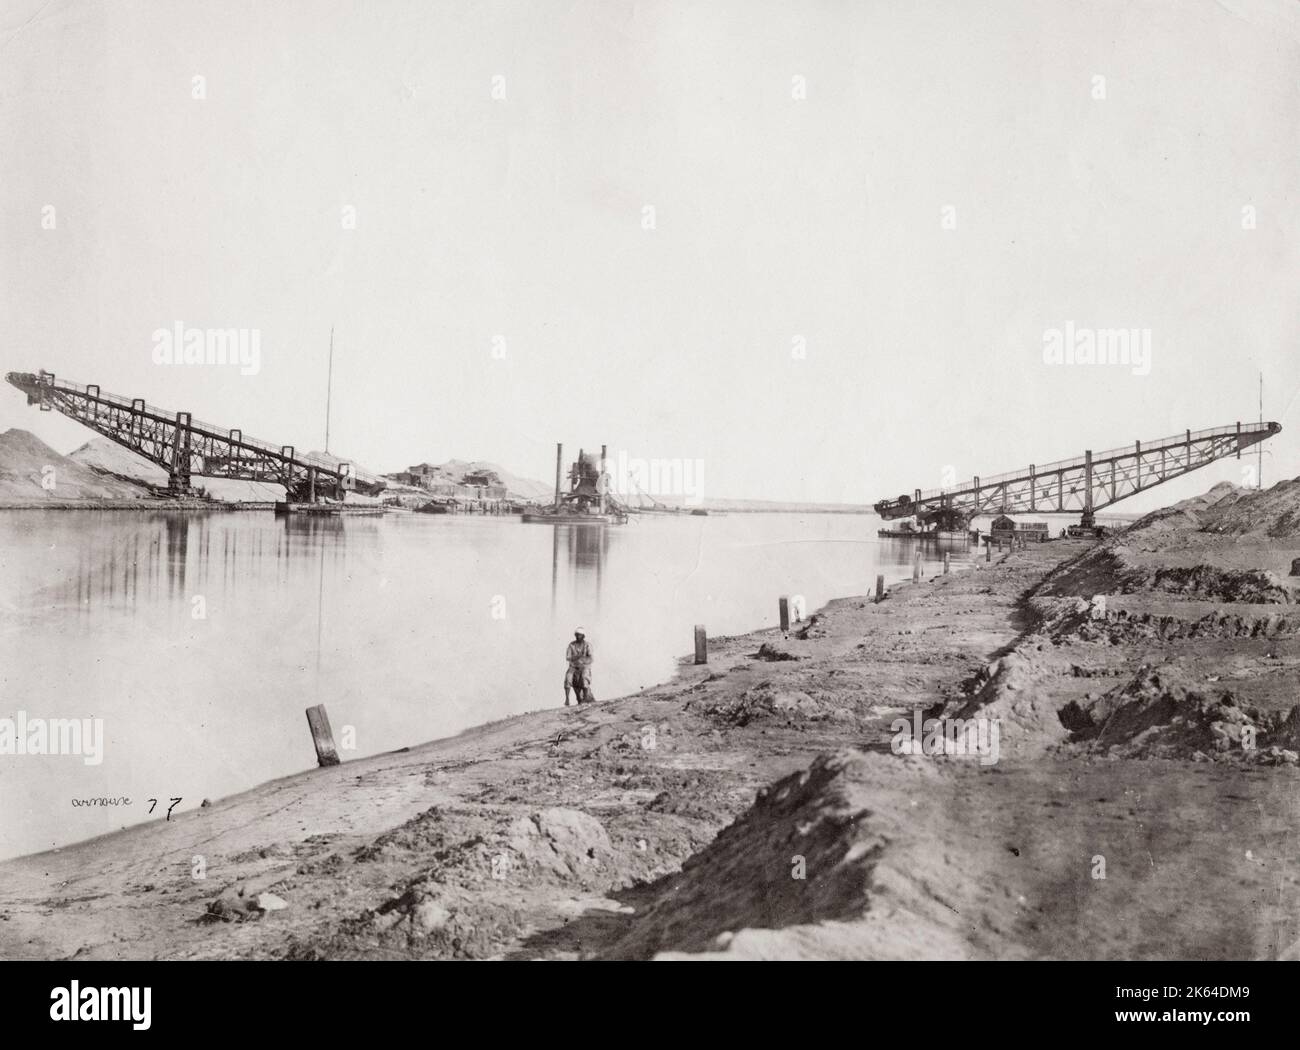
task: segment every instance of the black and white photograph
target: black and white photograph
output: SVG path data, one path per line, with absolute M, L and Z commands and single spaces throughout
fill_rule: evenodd
M 881 981 L 991 980 L 1051 981 L 1051 961 L 1099 978 L 1054 1016 L 1063 1029 L 1254 1028 L 1282 1009 L 1254 978 L 1300 956 L 1300 12 L 1298 0 L 0 0 L 0 954 L 40 979 L 22 1009 L 54 1029 L 164 1033 L 183 1000 L 262 1000 L 282 980 L 382 980 L 455 982 L 623 982 L 636 961 L 872 963 Z M 469 961 L 576 965 L 472 970 Z

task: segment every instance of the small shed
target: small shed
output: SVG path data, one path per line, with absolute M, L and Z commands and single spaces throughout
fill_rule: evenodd
M 993 520 L 990 527 L 990 533 L 994 542 L 1024 540 L 1028 542 L 1043 542 L 1050 537 L 1049 524 L 1044 521 L 1019 522 L 1007 515 L 1001 515 Z

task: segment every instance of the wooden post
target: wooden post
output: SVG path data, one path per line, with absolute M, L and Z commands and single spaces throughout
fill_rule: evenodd
M 992 541 L 990 536 L 986 546 L 986 562 L 991 562 L 992 545 Z
M 694 629 L 695 661 L 695 665 L 707 664 L 707 635 L 705 625 L 697 624 Z
M 919 583 L 921 577 L 922 563 L 922 555 L 919 549 L 915 552 L 913 567 L 913 583 Z
M 787 596 L 781 596 L 779 599 L 779 615 L 780 627 L 783 632 L 789 630 L 790 623 L 789 608 L 789 600 Z
M 330 725 L 324 705 L 320 704 L 306 709 L 306 714 L 318 759 L 318 765 L 322 767 L 338 765 L 340 761 L 335 746 Z
M 945 551 L 943 557 L 943 574 L 948 576 L 950 569 L 950 552 Z
M 884 596 L 884 577 L 882 574 L 878 574 L 876 578 L 876 583 L 875 598 L 876 602 L 882 601 Z

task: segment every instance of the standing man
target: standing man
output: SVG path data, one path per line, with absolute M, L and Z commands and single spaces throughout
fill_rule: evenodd
M 577 627 L 574 640 L 568 644 L 566 651 L 567 668 L 564 679 L 565 706 L 570 706 L 570 689 L 576 692 L 578 704 L 591 701 L 591 666 L 593 658 L 591 647 L 585 640 L 585 633 L 583 627 Z

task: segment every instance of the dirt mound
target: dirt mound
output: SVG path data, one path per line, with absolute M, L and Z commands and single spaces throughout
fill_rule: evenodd
M 531 891 L 543 883 L 563 887 L 565 891 L 597 892 L 631 883 L 630 871 L 642 864 L 642 853 L 616 847 L 602 823 L 586 811 L 555 805 L 512 819 L 506 807 L 474 808 L 435 806 L 350 853 L 351 861 L 337 852 L 298 869 L 298 874 L 327 878 L 337 884 L 336 893 L 363 904 L 356 913 L 339 923 L 320 928 L 307 938 L 293 938 L 282 954 L 289 958 L 351 958 L 383 953 L 408 957 L 445 958 L 484 958 L 499 950 L 526 921 L 522 917 Z M 292 878 L 275 887 L 291 897 L 298 886 Z
M 106 438 L 95 438 L 78 447 L 68 457 L 88 468 L 104 474 L 115 475 L 124 479 L 155 485 L 163 486 L 167 485 L 168 475 L 164 469 Z
M 1081 556 L 1050 572 L 1032 593 L 1038 597 L 1090 597 L 1096 594 L 1128 593 L 1141 588 L 1146 575 L 1123 560 L 1124 549 L 1113 544 L 1092 548 Z
M 69 457 L 61 455 L 29 432 L 15 428 L 0 435 L 0 501 L 62 501 L 82 499 L 131 499 L 148 495 L 144 487 L 131 481 L 101 474 Z
M 1039 647 L 1038 636 L 1031 635 L 1027 642 L 992 662 L 967 685 L 973 690 L 969 697 L 950 701 L 938 713 L 949 719 L 986 719 L 997 724 L 1001 753 L 1018 758 L 1041 756 L 1067 740 L 1068 734 L 1060 719 L 1059 710 L 1066 701 L 1049 685 L 1052 679 L 1070 674 L 1069 662 L 1062 656 Z
M 1212 553 L 1202 551 L 1203 562 L 1191 565 L 1159 565 L 1138 551 L 1131 535 L 1093 549 L 1047 576 L 1033 592 L 1032 597 L 1091 597 L 1098 594 L 1131 594 L 1143 591 L 1158 591 L 1186 598 L 1257 604 L 1287 604 L 1295 601 L 1293 585 L 1274 572 L 1255 568 L 1240 568 L 1211 563 Z M 1179 529 L 1161 533 L 1161 543 L 1184 542 L 1188 531 Z
M 814 696 L 813 691 L 764 681 L 738 695 L 723 694 L 715 698 L 692 701 L 688 707 L 703 714 L 715 723 L 740 727 L 767 720 L 793 725 L 803 722 L 832 719 L 847 722 L 854 722 L 857 716 L 842 698 L 836 695 Z
M 1129 533 L 1191 529 L 1220 535 L 1283 538 L 1300 537 L 1300 478 L 1280 482 L 1266 490 L 1244 489 L 1226 482 L 1215 486 L 1206 493 L 1145 516 L 1130 527 Z
M 1225 569 L 1210 565 L 1198 565 L 1190 567 L 1168 567 L 1157 570 L 1151 579 L 1152 589 L 1203 599 L 1263 604 L 1291 603 L 1291 590 L 1281 578 L 1268 571 Z
M 798 661 L 801 657 L 778 643 L 763 642 L 754 656 L 755 659 L 767 662 Z
M 594 870 L 611 859 L 613 849 L 608 835 L 600 822 L 582 811 L 553 806 L 528 817 L 520 817 L 510 826 L 509 846 L 527 865 L 539 867 L 564 878 L 584 879 Z
M 427 877 L 443 883 L 478 885 L 489 879 L 504 880 L 510 872 L 525 871 L 548 874 L 567 881 L 590 882 L 602 868 L 608 869 L 615 858 L 608 834 L 598 820 L 579 810 L 552 806 L 498 827 L 494 836 L 470 831 L 472 824 L 466 814 L 437 806 L 357 851 L 354 858 L 361 863 L 378 863 L 420 855 Z
M 1172 642 L 1186 639 L 1286 637 L 1300 633 L 1300 615 L 1260 610 L 1257 614 L 1241 607 L 1226 607 L 1208 602 L 1185 605 L 1201 615 L 1177 614 L 1165 611 L 1133 610 L 1108 606 L 1102 594 L 1091 600 L 1077 598 L 1072 600 L 1033 599 L 1033 605 L 1042 618 L 1040 632 L 1057 644 L 1097 642 L 1117 646 L 1146 641 Z
M 166 487 L 169 475 L 163 468 L 106 438 L 93 438 L 69 454 L 68 458 L 104 477 L 126 483 Z M 271 483 L 226 479 L 195 477 L 194 484 L 201 487 L 213 498 L 225 501 L 281 501 L 285 498 L 283 486 Z
M 627 933 L 605 954 L 616 959 L 716 952 L 727 957 L 958 958 L 981 954 L 968 937 L 972 925 L 954 914 L 949 892 L 961 895 L 959 865 L 943 851 L 932 850 L 920 825 L 928 823 L 930 814 L 909 801 L 942 776 L 932 762 L 843 750 L 818 757 L 810 767 L 761 790 L 753 806 L 675 874 L 657 882 Z
M 1226 481 L 1214 486 L 1206 492 L 1152 512 L 1134 522 L 1126 531 L 1130 533 L 1150 531 L 1169 531 L 1181 529 L 1200 529 L 1212 512 L 1224 505 L 1232 505 L 1251 492 Z
M 1061 721 L 1071 732 L 1070 744 L 1089 750 L 1102 749 L 1118 757 L 1214 759 L 1272 764 L 1295 764 L 1298 759 L 1296 749 L 1300 734 L 1300 705 L 1284 713 L 1266 711 L 1241 703 L 1232 691 L 1224 690 L 1212 697 L 1181 678 L 1175 669 L 1144 667 L 1129 682 L 1085 703 L 1070 702 L 1061 711 Z

